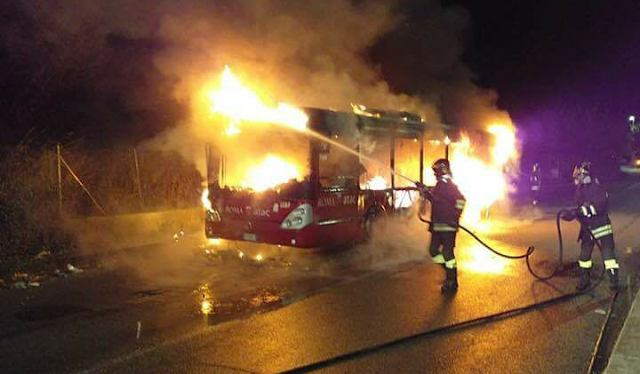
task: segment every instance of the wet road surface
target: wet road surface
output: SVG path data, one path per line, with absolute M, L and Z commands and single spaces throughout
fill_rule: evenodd
M 159 373 L 278 372 L 298 368 L 411 335 L 549 299 L 574 290 L 576 271 L 570 267 L 548 283 L 537 282 L 528 274 L 524 261 L 507 261 L 495 257 L 461 233 L 458 251 L 461 290 L 453 297 L 441 295 L 438 288 L 444 277 L 441 269 L 425 260 L 427 235 L 423 228 L 404 221 L 401 225 L 387 227 L 383 236 L 369 246 L 338 252 L 302 252 L 273 247 L 267 250 L 243 245 L 201 246 L 197 239 L 121 255 L 105 263 L 104 269 L 48 283 L 38 290 L 1 290 L 0 373 Z M 421 337 L 317 368 L 321 372 L 434 372 L 451 373 L 486 372 L 547 372 L 582 373 L 586 370 L 610 295 L 604 284 L 595 291 L 563 303 L 492 323 Z M 533 213 L 528 218 L 493 224 L 489 241 L 512 254 L 523 252 L 531 244 L 537 248 L 533 263 L 540 272 L 549 272 L 558 255 L 552 211 Z M 640 253 L 635 232 L 638 208 L 621 199 L 613 203 L 619 257 L 626 277 L 626 265 Z M 575 225 L 565 225 L 566 262 L 576 261 Z M 638 187 L 633 185 L 617 193 L 634 195 Z

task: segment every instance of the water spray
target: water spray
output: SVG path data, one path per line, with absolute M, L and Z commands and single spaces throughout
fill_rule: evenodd
M 549 275 L 544 276 L 535 272 L 531 263 L 531 257 L 535 250 L 533 246 L 528 247 L 524 253 L 520 255 L 510 255 L 501 252 L 491 246 L 471 230 L 460 224 L 449 224 L 455 227 L 458 227 L 467 233 L 489 251 L 501 257 L 512 260 L 525 259 L 528 271 L 538 280 L 545 281 L 550 279 L 557 275 L 558 271 L 563 265 L 564 247 L 560 222 L 562 214 L 567 211 L 561 209 L 556 216 L 556 221 L 559 249 L 559 256 L 557 265 Z M 415 185 L 419 189 L 424 187 L 421 183 L 397 172 L 392 168 L 384 163 L 370 157 L 363 155 L 354 149 L 332 139 L 308 128 L 304 128 L 299 130 L 339 148 L 351 154 L 365 159 L 387 170 L 394 175 L 404 179 Z M 430 225 L 430 221 L 419 215 L 419 220 Z M 600 246 L 597 240 L 597 245 Z
M 364 155 L 356 150 L 332 139 L 308 128 L 303 129 L 299 130 L 307 133 L 307 134 L 326 142 L 343 150 L 351 154 L 364 159 L 381 167 L 386 169 L 395 176 L 399 177 L 417 185 L 419 183 L 411 178 L 397 172 L 392 168 L 384 163 L 377 160 L 368 156 Z

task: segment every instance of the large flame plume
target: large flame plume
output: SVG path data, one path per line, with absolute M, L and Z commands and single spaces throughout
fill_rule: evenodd
M 512 126 L 507 125 L 493 124 L 486 129 L 493 137 L 489 157 L 481 157 L 480 146 L 474 145 L 469 135 L 463 134 L 459 141 L 451 142 L 447 137 L 442 143 L 438 141 L 429 145 L 448 145 L 450 149 L 450 158 L 454 180 L 467 200 L 463 220 L 468 224 L 478 223 L 482 217 L 483 213 L 487 214 L 490 207 L 498 201 L 506 198 L 508 191 L 507 165 L 517 157 L 516 137 Z M 390 184 L 385 176 L 377 175 L 367 181 L 366 188 L 377 190 L 389 189 Z M 396 158 L 396 169 L 405 172 L 419 168 L 416 159 L 405 162 L 401 158 Z M 429 166 L 433 160 L 425 160 L 424 180 L 427 185 L 433 185 L 437 182 Z M 405 181 L 396 179 L 396 183 Z
M 300 173 L 297 167 L 292 163 L 290 163 L 269 153 L 262 163 L 248 170 L 246 178 L 242 185 L 243 187 L 252 189 L 259 192 L 267 190 L 292 180 L 298 180 L 300 177 Z
M 211 113 L 221 115 L 228 118 L 229 122 L 223 133 L 229 137 L 234 137 L 241 133 L 241 124 L 245 122 L 281 125 L 298 130 L 305 130 L 308 122 L 308 117 L 303 111 L 288 104 L 282 103 L 275 105 L 270 105 L 256 93 L 253 89 L 246 85 L 234 74 L 229 66 L 225 66 L 221 76 L 219 86 L 209 90 L 206 93 Z M 235 186 L 260 192 L 270 189 L 294 179 L 300 179 L 302 167 L 294 160 L 285 161 L 282 156 L 269 153 L 265 155 L 261 163 L 256 166 L 256 160 L 245 160 L 235 164 L 233 168 L 242 167 L 241 176 L 227 182 Z M 240 148 L 246 144 L 237 144 Z
M 451 164 L 454 180 L 468 201 L 465 209 L 464 220 L 468 223 L 478 222 L 483 211 L 487 211 L 494 203 L 506 197 L 508 190 L 508 181 L 506 173 L 506 164 L 517 156 L 515 134 L 512 128 L 506 125 L 492 125 L 487 129 L 494 137 L 494 144 L 491 150 L 490 160 L 486 161 L 476 155 L 476 151 L 469 137 L 464 135 L 459 142 L 451 144 L 452 153 L 451 158 Z
M 308 120 L 307 115 L 301 110 L 285 103 L 280 103 L 274 106 L 268 105 L 256 92 L 246 85 L 234 74 L 229 66 L 225 66 L 218 87 L 205 91 L 211 113 L 227 117 L 228 121 L 227 127 L 222 133 L 228 137 L 227 142 L 236 141 L 235 137 L 241 133 L 241 123 L 246 122 L 283 125 L 298 130 L 305 130 Z M 290 180 L 301 180 L 303 167 L 299 165 L 298 160 L 286 160 L 278 155 L 267 153 L 259 164 L 255 158 L 250 157 L 234 164 L 234 173 L 225 182 L 229 185 L 259 192 L 274 188 Z M 202 203 L 207 210 L 212 209 L 208 198 L 209 190 L 204 190 L 202 197 Z M 239 143 L 238 148 L 247 144 Z
M 271 123 L 289 126 L 295 129 L 304 130 L 306 127 L 308 119 L 307 115 L 301 110 L 285 103 L 279 103 L 275 107 L 269 106 L 252 90 L 243 84 L 239 78 L 233 74 L 229 66 L 225 66 L 222 76 L 219 89 L 209 92 L 208 97 L 211 103 L 211 111 L 225 116 L 231 119 L 229 126 L 225 132 L 228 135 L 235 135 L 239 133 L 238 125 L 241 120 L 255 122 Z
M 486 129 L 493 137 L 490 157 L 484 158 L 477 155 L 477 150 L 469 137 L 464 134 L 458 142 L 450 143 L 447 138 L 443 144 L 449 145 L 454 179 L 467 200 L 464 220 L 468 223 L 480 221 L 481 213 L 506 196 L 508 187 L 505 167 L 510 160 L 517 156 L 515 134 L 512 126 L 493 124 Z M 224 133 L 231 138 L 241 133 L 241 123 L 245 122 L 279 124 L 298 130 L 306 130 L 308 118 L 304 111 L 284 103 L 270 105 L 234 74 L 229 66 L 225 66 L 218 88 L 207 91 L 206 95 L 209 102 L 211 112 L 226 117 L 229 121 Z M 302 167 L 296 163 L 301 160 L 284 159 L 281 155 L 271 153 L 265 155 L 260 163 L 256 165 L 256 159 L 248 160 L 242 163 L 241 179 L 235 181 L 235 186 L 259 192 L 274 188 L 291 180 L 300 180 Z M 386 177 L 375 175 L 362 187 L 376 190 L 388 188 L 389 184 Z M 423 173 L 427 182 L 435 182 L 429 166 L 429 162 L 425 162 L 427 169 Z M 401 171 L 416 169 L 418 165 L 403 165 L 400 159 L 396 167 Z M 409 163 L 413 164 L 417 162 L 414 157 Z

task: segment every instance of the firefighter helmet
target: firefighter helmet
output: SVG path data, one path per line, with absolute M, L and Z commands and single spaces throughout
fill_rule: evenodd
M 436 177 L 438 178 L 444 175 L 451 175 L 450 162 L 446 159 L 437 159 L 432 166 L 432 170 L 433 170 Z
M 539 173 L 540 171 L 540 164 L 538 163 L 534 163 L 533 167 L 532 168 L 532 172 L 535 173 Z
M 591 162 L 583 162 L 579 165 L 575 166 L 573 173 L 573 177 L 575 185 L 581 185 L 588 184 L 592 182 L 591 169 Z

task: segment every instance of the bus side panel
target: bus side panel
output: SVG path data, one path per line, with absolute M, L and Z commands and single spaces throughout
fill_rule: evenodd
M 324 246 L 329 245 L 336 245 L 353 243 L 361 238 L 362 234 L 362 225 L 363 213 L 359 205 L 359 194 L 357 190 L 348 190 L 350 191 L 330 192 L 320 192 L 314 208 L 314 220 L 318 230 L 320 245 Z

